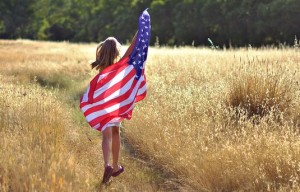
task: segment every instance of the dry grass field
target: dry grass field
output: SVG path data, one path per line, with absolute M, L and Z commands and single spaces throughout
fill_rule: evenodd
M 29 41 L 25 40 L 0 40 L 0 191 L 300 191 L 300 50 L 296 48 L 277 48 L 215 50 L 204 48 L 150 48 L 146 71 L 148 87 L 147 98 L 136 105 L 132 120 L 123 122 L 122 135 L 121 163 L 125 166 L 125 173 L 115 179 L 109 187 L 104 188 L 100 185 L 102 173 L 101 133 L 90 129 L 78 107 L 79 98 L 96 72 L 90 70 L 88 63 L 93 60 L 96 44 L 79 44 Z

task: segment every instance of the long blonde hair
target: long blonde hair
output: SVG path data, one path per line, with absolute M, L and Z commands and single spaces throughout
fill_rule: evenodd
M 96 50 L 96 61 L 95 61 L 92 63 L 91 64 L 92 69 L 95 68 L 101 72 L 103 69 L 111 65 L 116 62 L 120 55 L 120 50 L 121 44 L 113 37 L 109 37 L 104 41 L 99 43 Z

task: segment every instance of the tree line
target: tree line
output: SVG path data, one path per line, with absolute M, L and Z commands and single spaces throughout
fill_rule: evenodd
M 293 44 L 295 36 L 300 36 L 300 0 L 121 0 L 10 0 L 0 0 L 0 38 L 5 39 L 28 38 L 26 39 L 60 41 L 65 40 L 73 42 L 97 42 L 102 40 L 109 36 L 115 36 L 123 43 L 130 41 L 137 29 L 137 19 L 139 15 L 145 8 L 149 8 L 148 12 L 150 13 L 152 22 L 152 30 L 151 45 L 158 42 L 163 45 L 208 45 L 208 37 L 213 41 L 215 45 L 226 46 L 243 46 L 247 45 L 258 46 L 269 44 L 277 44 L 282 43 Z

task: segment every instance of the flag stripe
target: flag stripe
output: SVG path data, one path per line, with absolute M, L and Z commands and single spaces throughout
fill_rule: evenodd
M 118 90 L 113 87 L 109 89 L 108 88 L 115 85 L 117 86 L 120 85 L 116 80 L 115 82 L 111 82 L 109 83 L 110 85 L 107 84 L 103 86 L 104 88 L 105 86 L 106 90 L 101 88 L 101 86 L 98 90 L 94 91 L 94 96 L 97 92 L 97 95 L 93 97 L 96 97 L 92 99 L 93 101 L 93 105 L 97 105 L 102 104 L 112 98 L 113 97 L 109 97 L 107 98 L 103 97 L 103 92 L 104 93 L 106 94 L 104 95 L 108 95 L 108 93 L 106 93 L 106 91 L 111 93 L 114 90 Z M 134 72 L 133 68 L 129 66 L 128 68 L 127 66 L 127 73 L 126 71 L 127 76 L 125 77 L 127 81 L 128 80 L 133 76 L 134 76 Z M 92 103 L 88 102 L 86 103 L 82 103 L 81 106 L 82 111 L 84 112 L 91 106 L 90 104 Z M 122 80 L 122 76 L 121 76 L 117 78 L 120 80 Z M 121 83 L 125 83 L 125 81 L 121 81 Z M 121 74 L 122 75 L 125 73 Z M 116 83 L 118 84 L 113 84 Z M 101 93 L 102 95 L 100 95 Z M 104 100 L 101 100 L 102 99 Z
M 106 129 L 105 128 L 109 125 L 108 124 L 116 122 L 119 122 L 123 120 L 125 118 L 119 117 L 111 117 L 113 118 L 108 118 L 103 121 L 102 124 L 103 124 L 102 127 L 102 131 Z M 95 125 L 97 126 L 94 127 L 99 127 L 97 125 L 99 125 L 100 128 L 100 124 Z
M 129 58 L 127 57 L 123 59 L 114 64 L 109 66 L 103 70 L 102 70 L 101 74 L 104 74 L 109 73 L 115 70 L 116 70 L 125 63 L 128 63 Z
M 107 106 L 103 105 L 99 106 L 95 106 L 92 111 L 93 112 L 89 111 L 89 113 L 85 113 L 86 118 L 88 121 L 92 121 L 96 118 L 100 118 L 107 113 L 110 113 L 112 116 L 112 112 L 119 110 L 120 115 L 121 114 L 124 113 L 121 109 L 125 106 L 133 102 L 136 96 L 138 89 L 139 85 L 135 85 L 138 84 L 139 84 L 143 81 L 142 80 L 141 78 L 138 82 L 135 78 L 133 82 L 131 87 L 133 88 L 132 91 L 128 91 L 123 95 L 116 99 L 123 101 L 122 102 L 116 103 L 110 101 Z
M 123 60 L 118 63 L 114 64 L 115 65 L 120 65 L 118 69 L 114 69 L 114 71 L 110 72 L 103 73 L 103 71 L 99 77 L 99 79 L 97 83 L 96 90 L 103 87 L 104 88 L 106 88 L 104 87 L 108 85 L 105 85 L 101 82 L 105 82 L 103 83 L 108 84 L 116 78 L 118 74 L 120 77 L 120 73 L 124 72 L 124 69 L 128 68 L 127 67 L 126 63 L 123 62 Z M 124 60 L 128 60 L 126 59 L 128 58 L 124 59 Z
M 88 104 L 84 106 L 81 106 L 81 108 L 85 115 L 86 115 L 89 113 L 99 109 L 108 107 L 108 106 L 119 102 L 120 99 L 126 99 L 129 94 L 129 93 L 135 85 L 136 84 L 132 84 L 134 78 L 134 74 L 131 76 L 126 77 L 127 80 L 127 78 L 129 79 L 130 77 L 130 80 L 122 82 L 120 82 L 117 86 L 122 88 L 120 88 L 115 90 L 115 92 L 108 97 L 104 98 L 101 100 L 92 104 Z M 141 78 L 142 82 L 143 82 L 144 78 Z M 132 71 L 134 71 L 133 69 Z M 96 102 L 96 99 L 95 100 Z
M 113 82 L 113 80 L 106 84 L 105 85 L 97 90 L 95 92 L 95 97 L 94 102 L 97 102 L 105 98 L 104 101 L 109 100 L 116 97 L 118 93 L 120 94 L 122 93 L 116 91 L 118 90 L 128 83 L 127 81 L 131 81 L 132 83 L 132 79 L 135 75 L 135 72 L 133 67 L 131 66 L 129 66 L 123 70 L 122 73 L 118 74 L 115 78 Z M 105 90 L 103 90 L 103 88 L 104 86 Z M 98 91 L 99 89 L 99 93 Z
M 99 121 L 99 119 L 101 123 L 105 118 L 104 114 L 109 113 L 111 117 L 113 117 L 117 115 L 120 116 L 124 115 L 130 109 L 132 105 L 134 105 L 135 96 L 134 92 L 138 91 L 137 90 L 137 86 L 135 86 L 134 90 L 128 98 L 120 103 L 110 107 L 92 113 L 86 116 L 86 118 L 92 127 L 96 125 Z
M 86 115 L 94 111 L 104 109 L 113 105 L 118 104 L 121 99 L 124 100 L 128 98 L 130 96 L 132 88 L 136 85 L 134 83 L 133 85 L 134 77 L 132 77 L 130 81 L 126 82 L 126 86 L 125 84 L 122 88 L 115 92 L 114 96 L 116 96 L 117 97 L 112 98 L 107 101 L 105 101 L 105 99 L 98 102 L 92 105 L 88 106 L 87 110 L 83 112 Z M 85 110 L 86 108 L 82 109 Z
M 93 95 L 95 88 L 97 84 L 97 79 L 99 76 L 98 74 L 91 82 L 90 87 L 89 85 L 88 98 L 88 102 L 91 103 L 93 102 Z

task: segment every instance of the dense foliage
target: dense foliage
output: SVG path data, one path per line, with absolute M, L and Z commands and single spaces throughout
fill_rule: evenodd
M 25 38 L 43 40 L 54 40 L 56 41 L 67 40 L 74 42 L 92 42 L 102 40 L 108 36 L 115 36 L 123 43 L 130 41 L 137 28 L 137 17 L 144 9 L 148 7 L 152 18 L 152 44 L 159 39 L 159 44 L 176 45 L 195 45 L 208 44 L 207 38 L 211 38 L 215 44 L 223 46 L 223 45 L 244 46 L 250 44 L 255 46 L 259 46 L 263 44 L 275 44 L 284 43 L 293 44 L 295 36 L 300 36 L 300 27 L 299 23 L 300 13 L 300 0 L 121 0 L 41 0 L 0 0 L 0 38 L 6 39 Z

